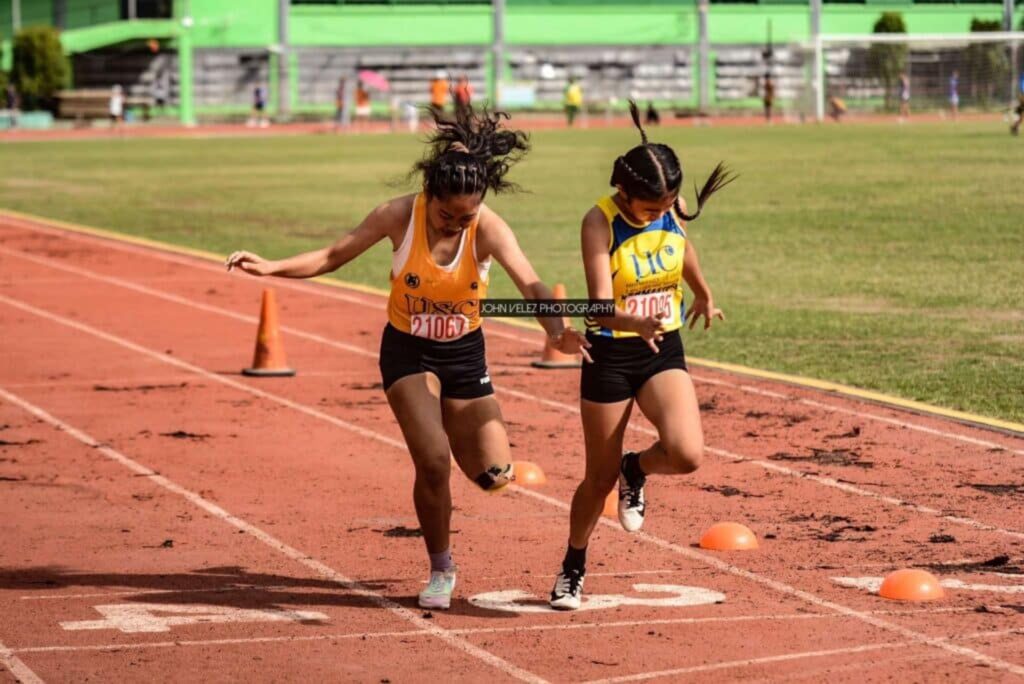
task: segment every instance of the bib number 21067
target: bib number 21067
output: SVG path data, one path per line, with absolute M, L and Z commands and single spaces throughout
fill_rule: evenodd
M 469 321 L 465 316 L 456 314 L 414 314 L 411 318 L 411 332 L 414 336 L 427 338 L 432 340 L 443 341 L 456 339 L 466 334 L 469 330 Z

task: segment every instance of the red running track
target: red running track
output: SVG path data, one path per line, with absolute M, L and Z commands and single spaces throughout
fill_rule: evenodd
M 583 467 L 576 403 L 576 372 L 532 370 L 539 335 L 489 321 L 487 353 L 517 458 L 539 462 L 549 477 L 546 487 L 490 497 L 455 475 L 454 553 L 461 569 L 456 602 L 448 613 L 424 614 L 413 601 L 426 572 L 410 498 L 412 470 L 379 385 L 375 354 L 385 315 L 380 297 L 306 282 L 277 281 L 290 360 L 300 373 L 293 379 L 252 380 L 237 373 L 249 360 L 262 281 L 223 272 L 215 263 L 6 218 L 0 224 L 0 603 L 0 680 L 284 680 L 400 681 L 445 680 L 605 681 L 778 679 L 1011 681 L 1024 677 L 1024 520 L 1020 507 L 1024 477 L 1024 439 L 784 385 L 695 368 L 709 451 L 706 465 L 690 478 L 652 479 L 646 532 L 630 536 L 609 519 L 594 536 L 587 589 L 594 609 L 571 614 L 549 613 L 542 604 L 565 545 L 569 499 Z M 947 600 L 934 604 L 894 604 L 834 578 L 872 578 L 904 566 L 929 567 L 949 585 Z M 745 521 L 763 540 L 757 552 L 716 555 L 693 547 L 702 529 L 720 519 Z M 628 442 L 636 447 L 650 440 L 649 425 L 636 417 Z

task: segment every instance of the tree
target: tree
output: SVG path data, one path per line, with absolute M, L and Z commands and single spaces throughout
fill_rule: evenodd
M 970 75 L 971 91 L 973 96 L 978 99 L 981 106 L 985 108 L 993 97 L 996 84 L 1008 82 L 1011 68 L 1010 60 L 1006 46 L 998 43 L 973 43 L 966 48 L 964 56 L 965 65 Z M 1001 20 L 986 20 L 973 18 L 970 27 L 971 32 L 997 32 L 1002 30 Z
M 56 92 L 67 85 L 70 71 L 68 62 L 61 45 L 58 32 L 53 27 L 43 26 L 34 26 L 20 30 L 14 38 L 11 79 L 20 95 L 23 109 L 54 109 Z
M 905 68 L 908 49 L 906 44 L 892 43 L 876 43 L 870 47 L 868 55 L 868 65 L 872 73 L 883 82 L 885 107 L 888 111 L 891 107 L 893 86 Z M 901 13 L 897 12 L 883 12 L 874 25 L 873 32 L 879 34 L 906 33 L 906 26 Z

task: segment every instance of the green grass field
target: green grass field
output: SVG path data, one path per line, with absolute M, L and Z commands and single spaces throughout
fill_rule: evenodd
M 1024 422 L 1024 141 L 1012 139 L 998 123 L 941 124 L 750 128 L 671 128 L 655 132 L 651 138 L 673 144 L 683 159 L 691 203 L 693 179 L 701 182 L 717 160 L 726 160 L 742 177 L 715 198 L 689 230 L 726 321 L 708 333 L 689 333 L 685 341 L 691 355 L 845 383 L 947 407 Z M 410 188 L 402 176 L 423 148 L 415 137 L 405 135 L 203 140 L 134 140 L 0 145 L 0 206 L 225 253 L 241 247 L 275 257 L 322 245 L 353 225 L 379 201 Z M 544 132 L 533 135 L 534 151 L 513 174 L 528 192 L 489 201 L 508 220 L 545 281 L 565 281 L 571 296 L 584 294 L 578 230 L 581 216 L 606 189 L 613 159 L 639 140 L 630 130 Z M 388 248 L 380 245 L 337 276 L 383 288 L 387 286 Z M 496 274 L 494 296 L 514 295 L 507 277 Z

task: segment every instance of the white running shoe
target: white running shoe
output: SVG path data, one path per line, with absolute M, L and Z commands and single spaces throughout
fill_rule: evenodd
M 566 611 L 579 609 L 581 605 L 583 585 L 586 574 L 571 570 L 567 572 L 564 570 L 558 574 L 550 596 L 549 604 L 553 609 Z
M 456 569 L 454 566 L 447 571 L 432 571 L 428 585 L 419 595 L 418 603 L 421 608 L 430 609 L 449 609 L 452 595 L 456 582 Z
M 643 526 L 646 506 L 644 491 L 645 477 L 637 482 L 630 482 L 624 473 L 625 458 L 632 453 L 628 451 L 623 457 L 620 468 L 619 483 L 618 519 L 625 530 L 630 532 L 637 531 Z

